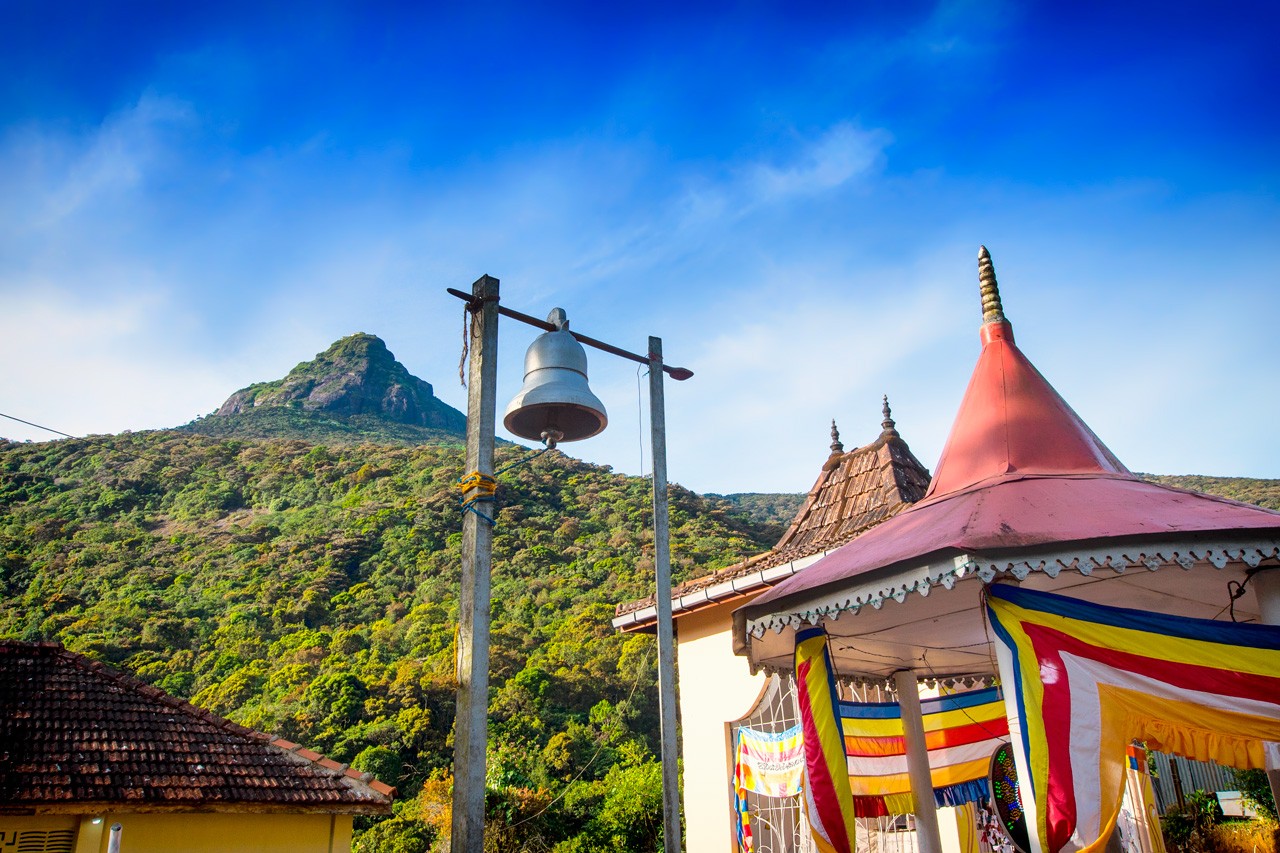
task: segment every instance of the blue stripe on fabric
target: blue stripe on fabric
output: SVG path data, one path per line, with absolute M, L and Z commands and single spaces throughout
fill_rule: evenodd
M 928 699 L 921 700 L 922 714 L 928 714 L 970 708 L 991 703 L 1002 699 L 1002 693 L 998 686 L 986 688 Z
M 824 628 L 820 626 L 814 626 L 796 631 L 794 638 L 795 645 L 798 645 L 806 640 L 816 636 L 825 636 L 826 633 Z
M 1018 653 L 1018 648 L 1009 631 L 1001 622 L 997 614 L 988 603 L 987 607 L 988 621 L 997 637 L 1008 649 L 1013 659 L 1014 681 L 1013 687 L 1019 721 L 1024 721 L 1028 718 L 1025 706 L 1022 673 L 1022 662 Z M 1030 751 L 1027 725 L 1023 722 L 1020 726 L 1020 737 L 1022 754 L 1029 759 Z M 1015 588 L 1005 584 L 993 584 L 987 587 L 988 596 L 1009 600 L 1004 594 L 995 595 L 997 590 L 1004 592 Z M 1035 778 L 1019 781 L 1019 785 L 1025 785 L 1033 798 L 1037 795 L 1035 789 Z
M 985 778 L 959 783 L 934 789 L 934 799 L 936 807 L 952 807 L 971 802 L 986 803 L 991 797 L 988 779 Z
M 745 727 L 739 727 L 738 732 L 739 741 L 744 735 L 748 735 L 761 741 L 774 742 L 779 742 L 795 736 L 802 732 L 802 724 L 797 724 L 783 731 L 774 733 Z
M 839 707 L 841 717 L 851 719 L 888 719 L 901 718 L 900 706 L 896 703 L 860 703 L 841 701 Z
M 1280 649 L 1280 626 L 1215 621 L 1155 613 L 1149 611 L 1100 605 L 1050 593 L 1035 591 L 1006 584 L 994 584 L 988 588 L 988 595 L 1021 607 L 1066 618 L 1181 638 L 1230 645 L 1264 649 Z
M 1003 696 L 999 687 L 992 687 L 940 697 L 921 700 L 922 714 L 926 715 L 971 708 L 1002 700 Z M 896 703 L 863 703 L 840 701 L 840 716 L 850 719 L 895 719 L 901 717 L 900 706 Z
M 794 636 L 794 645 L 798 647 L 802 642 L 815 637 L 822 637 L 824 641 L 822 648 L 822 661 L 825 671 L 831 703 L 831 710 L 839 728 L 840 718 L 840 702 L 838 698 L 839 694 L 836 685 L 832 661 L 829 650 L 829 644 L 825 641 L 827 636 L 825 630 L 821 625 L 797 631 Z

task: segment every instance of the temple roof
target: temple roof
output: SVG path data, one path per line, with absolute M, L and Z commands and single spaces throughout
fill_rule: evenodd
M 939 566 L 972 554 L 1007 557 L 1018 551 L 1115 543 L 1188 541 L 1232 534 L 1280 535 L 1280 513 L 1233 501 L 1141 481 L 1124 466 L 1042 376 L 1015 344 L 1011 325 L 1004 315 L 989 255 L 984 247 L 978 257 L 985 318 L 980 331 L 981 352 L 926 498 L 798 574 L 767 591 L 738 611 L 751 633 L 813 617 L 815 613 L 857 609 L 862 605 L 841 593 L 873 577 L 887 589 L 899 589 L 890 579 L 894 571 L 927 565 Z M 1067 560 L 1068 564 L 1085 574 L 1094 568 Z M 964 573 L 935 581 L 948 586 Z M 1050 566 L 1053 577 L 1063 567 Z
M 771 585 L 804 567 L 804 560 L 830 552 L 900 512 L 924 496 L 930 476 L 897 431 L 885 397 L 881 434 L 872 443 L 845 452 L 833 421 L 831 451 L 807 497 L 778 543 L 770 550 L 706 576 L 687 581 L 672 589 L 673 604 L 686 603 L 683 607 L 673 607 L 674 616 L 724 598 L 736 597 Z M 625 630 L 635 630 L 651 626 L 654 620 L 654 596 L 618 605 L 614 625 Z M 716 588 L 725 594 L 709 597 L 705 592 Z
M 929 483 L 929 472 L 912 453 L 897 431 L 886 396 L 883 402 L 882 432 L 873 443 L 844 452 L 834 422 L 832 452 L 794 520 L 776 545 L 765 555 L 761 567 L 781 564 L 791 560 L 839 547 L 923 498 Z
M 927 498 L 952 493 L 979 483 L 1010 475 L 1098 474 L 1135 478 L 1036 369 L 1016 345 L 1012 327 L 1001 311 L 988 310 L 979 333 L 983 348 L 942 453 Z M 1001 306 L 993 266 L 985 246 L 979 254 L 980 281 L 984 305 Z
M 173 697 L 156 688 L 53 643 L 40 644 L 0 641 L 0 808 L 33 808 L 43 811 L 82 811 L 87 808 L 126 807 L 131 810 L 298 812 L 349 814 L 389 814 L 394 790 L 376 779 L 283 739 L 252 731 Z

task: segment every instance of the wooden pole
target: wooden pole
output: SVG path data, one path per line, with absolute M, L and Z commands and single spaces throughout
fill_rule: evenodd
M 653 489 L 656 604 L 658 643 L 661 758 L 664 818 L 664 853 L 680 853 L 682 846 L 679 791 L 678 744 L 675 687 L 675 655 L 671 598 L 668 486 L 662 352 L 661 338 L 650 336 L 649 341 L 650 410 L 653 468 Z
M 490 625 L 490 591 L 494 506 L 493 502 L 479 502 L 463 513 L 462 557 L 456 666 L 457 678 L 451 853 L 483 853 Z M 486 275 L 474 282 L 471 323 L 466 457 L 466 476 L 474 473 L 492 479 L 496 412 L 496 365 L 499 280 Z M 477 496 L 476 486 L 463 493 L 463 500 Z

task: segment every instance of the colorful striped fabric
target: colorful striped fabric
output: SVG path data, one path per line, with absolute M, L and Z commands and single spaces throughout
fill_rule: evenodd
M 737 816 L 737 840 L 740 853 L 751 853 L 754 849 L 750 821 L 749 807 L 746 795 L 748 791 L 771 797 L 788 797 L 796 795 L 801 789 L 805 760 L 801 725 L 797 725 L 779 733 L 764 732 L 744 727 L 737 729 L 734 772 L 735 808 Z
M 795 660 L 797 695 L 802 727 L 805 757 L 805 802 L 812 835 L 820 853 L 853 853 L 856 821 L 845 760 L 833 673 L 828 652 L 826 633 L 821 627 L 802 630 L 796 633 Z
M 987 779 L 992 751 L 1009 737 L 1003 697 L 999 686 L 920 701 L 931 770 L 934 805 L 941 807 L 986 800 L 989 794 Z M 859 817 L 916 812 L 917 804 L 911 789 L 905 753 L 905 737 L 898 703 L 865 703 L 839 702 L 851 789 Z
M 1199 620 L 1094 604 L 999 583 L 988 589 L 987 610 L 994 630 L 1013 743 L 1031 834 L 1032 853 L 1102 850 L 1114 827 L 1123 792 L 1127 745 L 1133 740 L 1145 741 L 1150 748 L 1240 768 L 1263 767 L 1263 741 L 1280 741 L 1280 627 Z
M 745 727 L 738 728 L 735 755 L 735 773 L 741 789 L 772 797 L 790 797 L 800 792 L 805 759 L 803 745 L 802 726 L 798 724 L 780 733 L 760 731 Z
M 735 785 L 736 840 L 738 853 L 754 853 L 755 849 L 753 835 L 751 827 L 749 803 L 746 798 L 746 790 Z

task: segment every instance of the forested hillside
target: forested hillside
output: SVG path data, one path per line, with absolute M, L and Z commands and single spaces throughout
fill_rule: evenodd
M 362 828 L 359 850 L 423 850 L 440 828 L 447 833 L 460 530 L 456 482 L 464 463 L 460 445 L 320 445 L 298 440 L 225 438 L 165 431 L 30 444 L 0 443 L 0 636 L 58 641 L 248 726 L 284 736 L 375 774 L 402 791 L 395 819 Z M 650 483 L 551 452 L 500 475 L 493 587 L 492 718 L 489 776 L 493 850 L 654 850 L 660 830 L 654 644 L 649 636 L 617 636 L 609 625 L 615 603 L 653 591 Z M 701 497 L 676 486 L 670 496 L 675 581 L 735 562 L 772 545 L 756 525 L 723 500 Z M 521 447 L 500 447 L 497 465 L 510 465 L 529 453 Z
M 1280 480 L 1236 477 L 1218 477 L 1199 475 L 1163 475 L 1137 474 L 1143 479 L 1169 486 L 1212 494 L 1280 511 Z
M 396 404 L 405 382 L 371 336 L 352 336 L 291 373 L 290 383 L 263 383 L 231 398 L 333 389 L 332 374 L 363 377 L 328 395 L 326 406 L 303 406 L 297 399 L 212 415 L 179 430 L 22 444 L 0 441 L 0 636 L 59 641 L 254 729 L 280 734 L 375 775 L 401 789 L 395 817 L 358 825 L 358 851 L 425 851 L 448 827 L 460 525 L 456 484 L 464 462 L 459 440 L 412 413 L 407 425 L 358 408 L 368 399 Z M 660 847 L 661 791 L 657 749 L 655 649 L 650 636 L 619 636 L 609 627 L 614 604 L 653 592 L 650 483 L 553 452 L 538 456 L 524 448 L 504 444 L 498 449 L 499 487 L 494 562 L 488 847 L 493 850 L 626 851 Z M 673 485 L 671 511 L 674 581 L 721 568 L 773 545 L 804 495 L 699 496 Z M 1140 475 L 1155 481 L 1280 508 L 1280 483 L 1274 480 Z

